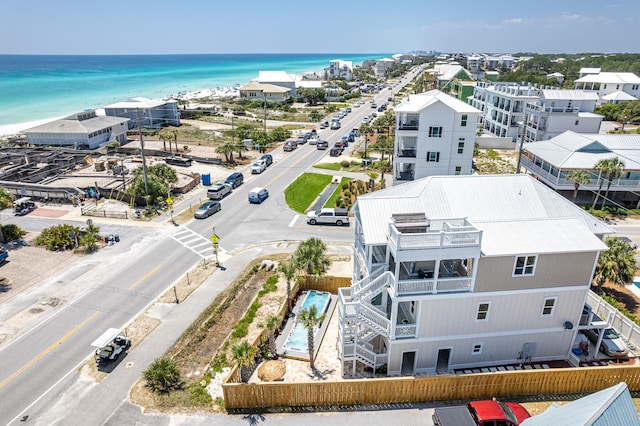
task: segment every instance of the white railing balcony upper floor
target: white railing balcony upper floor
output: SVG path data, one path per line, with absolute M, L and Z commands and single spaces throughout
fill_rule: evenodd
M 419 223 L 411 224 L 403 223 L 399 227 L 391 220 L 389 224 L 389 231 L 388 240 L 390 248 L 396 251 L 403 250 L 414 250 L 458 247 L 467 246 L 480 246 L 482 231 L 477 228 L 464 218 L 460 219 L 434 220 L 429 220 L 425 223 Z

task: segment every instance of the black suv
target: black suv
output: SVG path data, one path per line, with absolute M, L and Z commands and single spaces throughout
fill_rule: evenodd
M 230 184 L 234 189 L 241 185 L 244 181 L 243 174 L 239 172 L 235 172 L 230 175 L 225 181 L 225 183 Z

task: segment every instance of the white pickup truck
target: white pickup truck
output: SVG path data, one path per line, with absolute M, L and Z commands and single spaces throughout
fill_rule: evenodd
M 341 226 L 345 224 L 349 225 L 349 219 L 348 210 L 339 208 L 325 208 L 320 210 L 308 212 L 307 215 L 307 223 L 312 225 L 321 224 L 334 224 L 338 226 Z

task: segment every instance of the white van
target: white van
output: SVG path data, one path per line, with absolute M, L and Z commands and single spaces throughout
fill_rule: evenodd
M 268 191 L 264 188 L 258 187 L 254 187 L 256 188 L 251 189 L 248 194 L 248 201 L 251 203 L 261 204 L 269 195 Z

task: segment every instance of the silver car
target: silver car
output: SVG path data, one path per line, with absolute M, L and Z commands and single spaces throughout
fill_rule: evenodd
M 604 334 L 600 348 L 602 352 L 611 357 L 626 357 L 628 354 L 628 350 L 626 345 L 621 336 L 612 328 L 608 328 L 604 330 Z M 589 329 L 584 331 L 584 332 L 592 343 L 597 344 L 600 330 L 598 329 Z
M 203 219 L 208 217 L 212 215 L 221 210 L 221 203 L 217 201 L 210 201 L 204 203 L 196 210 L 194 214 L 194 218 L 199 219 Z

